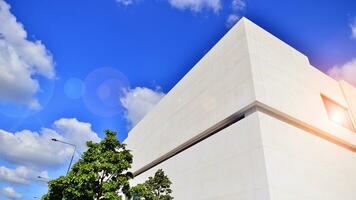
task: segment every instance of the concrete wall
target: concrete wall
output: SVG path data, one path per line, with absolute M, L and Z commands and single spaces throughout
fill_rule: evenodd
M 354 128 L 356 128 L 356 88 L 355 88 L 351 85 L 348 83 L 344 81 L 341 81 L 340 83 L 340 87 L 341 87 L 345 97 L 346 101 L 348 105 L 348 107 L 350 114 L 352 117 Z
M 340 83 L 327 76 L 309 64 L 308 58 L 246 19 L 242 19 L 191 70 L 130 133 L 126 142 L 134 155 L 134 171 L 162 158 L 184 144 L 188 144 L 200 135 L 236 112 L 246 111 L 247 116 L 243 119 L 167 159 L 138 175 L 133 181 L 132 185 L 142 182 L 160 168 L 164 169 L 172 181 L 175 200 L 237 199 L 242 200 L 274 200 L 295 199 L 352 200 L 356 199 L 356 133 L 329 120 L 321 95 L 325 96 L 347 108 L 356 121 L 356 89 L 344 82 Z
M 268 182 L 271 200 L 342 200 L 356 200 L 356 155 L 355 153 L 312 134 L 306 131 L 274 118 L 266 114 L 258 112 L 260 126 Z
M 212 50 L 207 53 L 192 69 L 159 103 L 142 121 L 138 123 L 130 133 L 125 142 L 128 144 L 128 148 L 133 150 L 135 155 L 134 160 L 134 170 L 138 169 L 156 159 L 199 134 L 215 124 L 251 103 L 255 100 L 252 82 L 246 37 L 243 20 L 237 26 L 232 29 L 216 44 Z
M 178 200 L 215 200 L 222 199 L 227 200 L 231 199 L 248 200 L 269 200 L 268 186 L 266 177 L 265 162 L 263 151 L 258 118 L 257 113 L 254 113 L 234 124 L 173 157 L 135 178 L 132 184 L 142 183 L 148 176 L 152 176 L 157 169 L 163 169 L 173 183 L 172 186 L 174 198 Z
M 251 22 L 246 20 L 245 24 L 248 41 L 249 54 L 251 63 L 254 89 L 255 90 L 256 100 L 280 112 L 291 116 L 312 126 L 329 133 L 351 144 L 356 145 L 356 134 L 352 131 L 330 121 L 324 106 L 321 96 L 322 94 L 345 107 L 349 107 L 338 81 L 336 81 L 309 64 L 308 59 L 302 54 Z

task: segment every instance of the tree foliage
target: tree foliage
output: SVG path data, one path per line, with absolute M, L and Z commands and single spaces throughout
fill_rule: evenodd
M 123 196 L 119 195 L 120 193 L 134 200 L 172 200 L 171 195 L 172 191 L 170 188 L 171 182 L 161 169 L 157 171 L 153 177 L 149 177 L 147 181 L 134 187 L 130 188 L 129 181 L 133 176 L 130 170 L 133 159 L 132 154 L 126 149 L 126 145 L 120 142 L 116 137 L 116 132 L 105 130 L 106 137 L 100 143 L 87 142 L 88 150 L 82 154 L 81 159 L 75 163 L 67 175 L 53 180 L 48 183 L 49 191 L 42 199 L 47 200 L 87 200 L 91 199 L 98 200 L 123 200 Z
M 83 200 L 87 199 L 104 200 L 121 200 L 121 196 L 118 195 L 119 191 L 129 196 L 129 180 L 133 177 L 132 173 L 128 171 L 131 167 L 133 158 L 129 150 L 125 149 L 125 144 L 121 143 L 116 137 L 116 132 L 105 130 L 106 136 L 100 143 L 87 142 L 88 150 L 84 152 L 79 161 L 71 169 L 67 176 L 62 176 L 49 182 L 49 192 L 42 198 L 46 200 Z
M 149 177 L 148 180 L 141 184 L 139 184 L 135 186 L 130 189 L 130 193 L 132 197 L 133 200 L 172 200 L 173 198 L 171 195 L 172 191 L 170 188 L 171 182 L 162 169 L 159 169 L 155 174 L 153 177 Z

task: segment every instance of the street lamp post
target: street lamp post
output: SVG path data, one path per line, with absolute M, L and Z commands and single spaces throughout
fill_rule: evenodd
M 55 142 L 59 142 L 64 144 L 71 145 L 73 147 L 74 147 L 73 153 L 71 157 L 71 158 L 67 171 L 67 176 L 68 174 L 70 169 L 73 161 L 76 150 L 76 148 L 77 148 L 75 144 L 73 144 L 63 141 L 59 140 L 55 138 L 50 139 Z

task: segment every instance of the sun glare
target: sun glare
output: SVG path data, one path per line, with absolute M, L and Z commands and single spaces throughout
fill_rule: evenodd
M 336 123 L 340 124 L 344 124 L 345 122 L 345 118 L 343 114 L 344 113 L 342 113 L 338 111 L 334 111 L 336 112 L 331 115 L 331 120 Z
M 351 130 L 354 131 L 354 127 L 353 126 L 347 109 L 330 99 L 322 95 L 322 97 L 328 116 L 331 121 L 335 123 Z

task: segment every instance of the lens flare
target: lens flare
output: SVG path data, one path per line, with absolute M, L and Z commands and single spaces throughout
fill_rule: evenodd
M 99 116 L 106 117 L 111 117 L 121 113 L 124 111 L 122 106 L 119 100 L 122 95 L 124 95 L 124 91 L 129 85 L 128 80 L 119 70 L 112 68 L 98 68 L 90 73 L 86 78 L 84 82 L 84 89 L 83 100 L 87 108 L 93 113 Z

